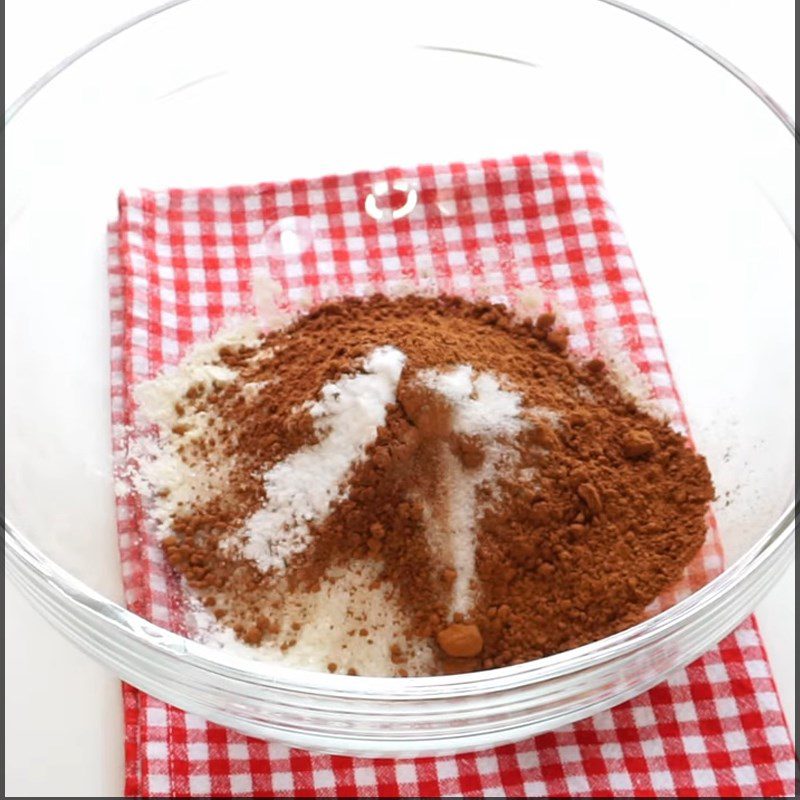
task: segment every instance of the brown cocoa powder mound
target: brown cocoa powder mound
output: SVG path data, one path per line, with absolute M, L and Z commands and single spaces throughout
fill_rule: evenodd
M 238 374 L 231 384 L 191 388 L 180 407 L 208 412 L 209 431 L 183 444 L 184 461 L 200 466 L 216 452 L 235 459 L 232 474 L 217 496 L 174 515 L 172 536 L 163 543 L 168 557 L 220 619 L 253 644 L 280 631 L 283 599 L 298 588 L 313 590 L 331 565 L 369 558 L 382 564 L 381 580 L 390 582 L 408 622 L 407 642 L 448 640 L 450 624 L 477 626 L 483 645 L 479 657 L 453 659 L 441 651 L 440 671 L 449 672 L 501 666 L 540 657 L 601 638 L 641 619 L 646 606 L 677 579 L 706 536 L 705 512 L 714 492 L 704 459 L 689 448 L 686 438 L 636 408 L 608 378 L 599 359 L 582 363 L 567 352 L 565 330 L 554 328 L 555 316 L 543 313 L 536 321 L 519 321 L 504 307 L 449 297 L 389 299 L 379 296 L 326 303 L 284 329 L 262 336 L 257 347 L 222 348 L 219 360 Z M 389 344 L 403 351 L 407 359 L 395 404 L 363 460 L 349 476 L 347 496 L 313 529 L 311 545 L 289 561 L 285 574 L 262 574 L 256 565 L 218 546 L 264 503 L 263 471 L 315 438 L 311 418 L 299 409 L 328 382 L 351 372 L 376 347 Z M 515 469 L 497 480 L 494 496 L 483 486 L 477 530 L 476 601 L 469 618 L 447 618 L 454 573 L 446 556 L 433 552 L 426 531 L 441 499 L 442 448 L 451 447 L 467 470 L 483 462 L 482 443 L 450 435 L 446 408 L 414 385 L 415 372 L 428 368 L 444 369 L 462 364 L 500 376 L 522 395 L 525 407 L 544 407 L 560 413 L 560 424 L 537 421 L 512 443 L 519 459 Z

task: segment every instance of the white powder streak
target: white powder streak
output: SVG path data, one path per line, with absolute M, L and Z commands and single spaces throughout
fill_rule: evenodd
M 487 458 L 479 470 L 467 471 L 449 449 L 444 449 L 443 469 L 449 475 L 448 510 L 447 528 L 448 527 L 451 560 L 456 576 L 452 589 L 452 597 L 451 612 L 466 614 L 470 611 L 473 601 L 472 583 L 474 579 L 475 567 L 475 554 L 477 546 L 476 527 L 476 490 L 479 485 L 490 478 L 494 471 L 494 459 Z
M 362 373 L 343 377 L 322 387 L 321 399 L 307 406 L 309 413 L 316 419 L 315 428 L 321 438 L 317 444 L 302 448 L 268 470 L 263 478 L 267 496 L 266 506 L 253 514 L 245 524 L 243 553 L 265 570 L 284 567 L 287 557 L 304 549 L 309 543 L 309 523 L 323 519 L 330 511 L 332 504 L 343 495 L 342 484 L 355 463 L 363 458 L 366 447 L 374 440 L 378 428 L 385 422 L 387 405 L 395 402 L 396 389 L 405 361 L 405 355 L 394 347 L 387 346 L 375 349 L 364 361 Z
M 446 481 L 446 519 L 439 523 L 430 515 L 428 521 L 429 542 L 452 566 L 456 573 L 452 591 L 451 613 L 468 614 L 474 601 L 473 588 L 475 577 L 476 532 L 478 513 L 476 492 L 479 486 L 491 482 L 501 462 L 512 459 L 516 451 L 502 440 L 515 437 L 526 425 L 520 394 L 502 389 L 498 378 L 488 373 L 475 373 L 470 365 L 460 365 L 447 372 L 425 370 L 418 377 L 424 385 L 442 395 L 451 403 L 453 410 L 453 429 L 455 433 L 481 437 L 484 449 L 484 462 L 479 469 L 466 470 L 459 459 L 446 447 L 442 448 L 442 471 Z
M 599 354 L 605 362 L 609 375 L 623 394 L 636 404 L 637 408 L 643 412 L 660 421 L 670 421 L 670 415 L 658 399 L 654 395 L 653 387 L 646 376 L 634 363 L 628 351 L 624 347 L 623 334 L 619 329 L 599 329 L 596 336 L 596 342 Z
M 421 373 L 419 377 L 423 384 L 447 398 L 453 406 L 453 428 L 456 433 L 481 436 L 516 435 L 525 426 L 521 416 L 521 398 L 519 394 L 502 389 L 497 378 L 488 373 L 479 373 L 476 377 L 472 366 L 462 365 L 444 373 L 428 370 Z

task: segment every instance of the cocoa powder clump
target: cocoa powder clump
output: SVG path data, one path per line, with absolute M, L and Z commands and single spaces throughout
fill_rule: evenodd
M 651 455 L 654 451 L 656 446 L 656 442 L 649 431 L 641 429 L 632 429 L 627 431 L 623 438 L 622 447 L 625 456 L 629 458 L 640 458 Z
M 458 658 L 471 658 L 477 656 L 483 648 L 483 638 L 477 626 L 473 624 L 454 623 L 437 632 L 436 636 L 438 644 L 447 656 Z
M 640 410 L 615 384 L 599 358 L 583 362 L 568 352 L 568 334 L 549 311 L 532 321 L 519 319 L 503 306 L 448 297 L 374 297 L 327 302 L 283 329 L 261 336 L 256 345 L 220 348 L 218 361 L 236 374 L 227 384 L 192 386 L 178 402 L 181 422 L 171 430 L 187 466 L 201 468 L 217 457 L 229 465 L 225 483 L 210 495 L 184 505 L 171 519 L 172 534 L 162 542 L 166 557 L 222 622 L 250 644 L 271 640 L 290 650 L 298 634 L 284 613 L 292 596 L 318 591 L 332 568 L 368 562 L 377 566 L 376 585 L 388 587 L 402 617 L 402 633 L 388 654 L 397 674 L 408 673 L 409 654 L 424 643 L 436 654 L 431 672 L 467 671 L 528 661 L 601 638 L 641 620 L 648 605 L 677 580 L 706 537 L 705 513 L 714 491 L 705 461 L 680 433 Z M 354 372 L 373 349 L 388 345 L 403 351 L 406 359 L 396 396 L 363 459 L 355 464 L 328 516 L 311 522 L 309 546 L 289 559 L 284 570 L 263 571 L 227 543 L 265 502 L 264 471 L 319 438 L 307 406 L 327 383 Z M 449 453 L 469 475 L 484 468 L 491 441 L 454 432 L 451 404 L 418 380 L 423 370 L 447 370 L 463 364 L 497 377 L 505 388 L 518 393 L 527 417 L 520 434 L 503 439 L 510 456 L 476 489 L 474 598 L 468 613 L 451 613 L 457 570 L 453 554 L 436 546 L 430 526 L 442 518 Z M 357 642 L 372 642 L 372 633 L 357 620 L 343 620 Z M 201 411 L 206 425 L 190 432 L 190 419 Z M 343 661 L 338 657 L 327 664 L 335 672 Z

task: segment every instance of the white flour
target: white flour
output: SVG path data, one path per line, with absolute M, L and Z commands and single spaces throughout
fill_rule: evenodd
M 140 420 L 145 423 L 156 423 L 164 434 L 178 419 L 174 403 L 182 399 L 188 389 L 195 384 L 209 385 L 215 381 L 228 382 L 235 378 L 236 373 L 218 362 L 221 347 L 242 345 L 255 346 L 258 341 L 259 328 L 256 318 L 240 318 L 221 329 L 211 340 L 197 344 L 188 351 L 177 367 L 167 368 L 161 375 L 136 385 L 134 396 Z M 180 421 L 187 424 L 185 419 Z
M 446 515 L 444 520 L 437 521 L 429 508 L 427 513 L 428 535 L 432 547 L 440 552 L 457 573 L 452 592 L 451 613 L 469 614 L 474 600 L 475 554 L 477 546 L 476 526 L 479 515 L 476 493 L 479 486 L 491 483 L 499 470 L 514 460 L 515 451 L 511 445 L 512 440 L 527 424 L 523 414 L 522 399 L 519 394 L 502 388 L 497 378 L 489 373 L 476 373 L 470 365 L 461 365 L 445 372 L 427 370 L 418 375 L 421 382 L 447 399 L 453 408 L 453 432 L 480 438 L 484 449 L 484 462 L 478 469 L 465 469 L 460 460 L 446 446 L 442 451 Z
M 227 653 L 309 670 L 326 671 L 329 663 L 335 663 L 339 674 L 353 668 L 359 675 L 384 676 L 396 674 L 398 668 L 391 660 L 391 648 L 394 643 L 406 640 L 403 635 L 405 619 L 389 585 L 377 580 L 383 565 L 375 562 L 355 561 L 344 567 L 331 568 L 326 575 L 318 592 L 288 596 L 283 611 L 283 628 L 277 639 L 254 646 L 241 642 L 230 628 L 222 625 L 198 602 L 191 604 L 192 625 L 198 639 L 209 646 L 224 649 Z M 432 646 L 425 642 L 416 642 L 405 646 L 406 661 L 402 666 L 412 675 L 428 675 L 434 661 Z M 301 626 L 297 632 L 290 627 L 292 622 L 299 622 Z M 294 642 L 288 649 L 281 650 L 280 643 Z M 368 636 L 358 635 L 361 629 L 368 630 Z
M 518 393 L 503 390 L 496 377 L 488 373 L 480 373 L 476 376 L 472 367 L 468 365 L 460 365 L 447 372 L 427 370 L 418 376 L 423 384 L 445 397 L 453 407 L 453 428 L 456 433 L 485 437 L 503 435 L 515 436 L 524 425 L 521 415 L 521 398 Z
M 225 346 L 255 346 L 258 342 L 259 327 L 256 318 L 241 318 L 233 320 L 219 331 L 212 340 L 200 343 L 191 348 L 176 367 L 166 368 L 161 375 L 136 385 L 134 392 L 136 406 L 135 421 L 128 435 L 126 461 L 116 472 L 115 490 L 120 496 L 134 490 L 147 500 L 147 510 L 156 535 L 163 538 L 171 533 L 170 521 L 175 511 L 216 495 L 225 484 L 230 466 L 219 457 L 209 458 L 204 464 L 188 464 L 178 451 L 179 442 L 171 433 L 172 427 L 180 420 L 185 429 L 183 440 L 191 440 L 206 432 L 211 421 L 207 413 L 195 410 L 187 404 L 184 414 L 179 417 L 176 407 L 190 387 L 199 384 L 207 387 L 213 383 L 228 383 L 236 377 L 234 372 L 218 362 L 220 349 Z
M 321 440 L 317 444 L 301 448 L 265 472 L 266 506 L 253 514 L 246 523 L 242 533 L 244 554 L 256 562 L 263 571 L 284 567 L 287 557 L 302 550 L 309 542 L 309 523 L 325 519 L 335 501 L 346 495 L 346 488 L 341 485 L 352 468 L 364 455 L 366 447 L 374 440 L 378 428 L 385 422 L 387 405 L 394 403 L 397 385 L 405 362 L 405 355 L 394 347 L 381 347 L 373 351 L 364 361 L 362 373 L 345 376 L 322 387 L 320 399 L 307 406 Z

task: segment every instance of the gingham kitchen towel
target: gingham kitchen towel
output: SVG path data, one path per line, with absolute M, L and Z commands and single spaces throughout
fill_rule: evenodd
M 401 169 L 214 190 L 144 191 L 120 195 L 120 215 L 109 231 L 109 266 L 112 310 L 112 400 L 116 465 L 124 481 L 133 417 L 132 387 L 179 360 L 189 346 L 214 334 L 225 318 L 255 309 L 254 280 L 260 272 L 280 283 L 288 307 L 337 296 L 410 286 L 511 302 L 531 291 L 541 291 L 560 308 L 570 326 L 572 347 L 589 353 L 610 336 L 648 378 L 656 397 L 678 425 L 686 425 L 652 312 L 615 214 L 606 197 L 599 158 L 586 152 Z M 795 756 L 758 633 L 749 621 L 711 652 L 666 683 L 619 707 L 561 730 L 488 751 L 457 756 L 397 761 L 315 755 L 244 737 L 174 708 L 125 686 L 126 794 L 144 796 L 785 796 L 795 792 Z M 172 630 L 182 630 L 180 588 L 149 531 L 136 492 L 127 492 L 116 500 L 127 604 L 136 612 Z M 661 599 L 661 608 L 700 585 L 722 567 L 719 546 L 712 534 L 676 591 Z

